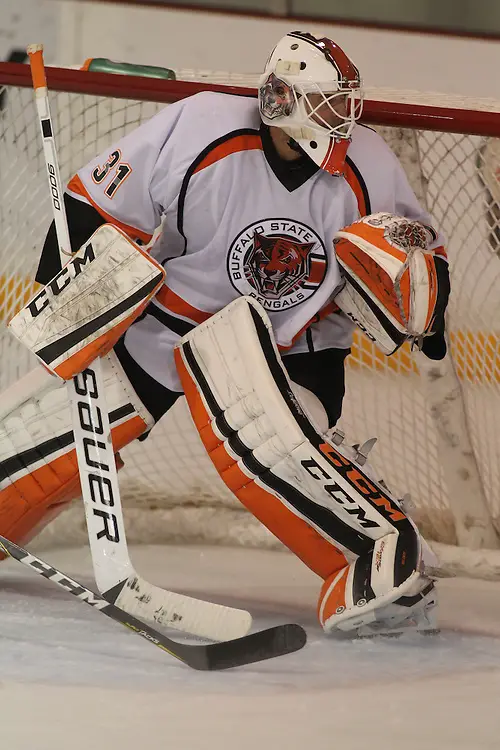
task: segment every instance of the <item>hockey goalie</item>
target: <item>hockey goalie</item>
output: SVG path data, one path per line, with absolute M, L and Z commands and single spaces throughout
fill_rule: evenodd
M 42 365 L 2 394 L 0 409 L 0 533 L 19 543 L 28 541 L 79 494 L 79 480 L 65 380 L 85 371 L 95 357 L 102 357 L 114 450 L 146 436 L 183 392 L 205 448 L 225 484 L 260 521 L 323 580 L 318 605 L 319 620 L 326 633 L 367 634 L 433 627 L 434 583 L 425 571 L 430 551 L 400 503 L 373 474 L 363 454 L 344 445 L 334 428 L 340 414 L 344 392 L 344 363 L 356 325 L 388 356 L 408 340 L 433 359 L 445 356 L 444 315 L 449 289 L 446 258 L 442 241 L 416 199 L 397 160 L 376 133 L 358 124 L 362 97 L 358 71 L 342 50 L 331 41 L 293 31 L 280 41 L 267 63 L 256 100 L 216 94 L 199 94 L 170 106 L 79 171 L 69 182 L 65 199 L 74 256 L 61 270 L 52 226 L 47 236 L 36 280 L 45 286 L 11 322 L 11 331 L 37 356 Z

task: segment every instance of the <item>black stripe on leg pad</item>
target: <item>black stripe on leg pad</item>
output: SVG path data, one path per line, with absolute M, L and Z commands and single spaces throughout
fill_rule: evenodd
M 330 463 L 334 472 L 341 475 L 351 486 L 359 494 L 361 483 L 363 487 L 362 495 L 365 501 L 369 502 L 391 525 L 396 527 L 400 533 L 405 532 L 416 539 L 416 532 L 410 521 L 401 510 L 385 492 L 382 487 L 375 485 L 363 472 L 362 467 L 353 464 L 329 444 L 326 453 L 324 437 L 315 430 L 295 397 L 280 357 L 277 353 L 270 334 L 259 313 L 253 306 L 249 306 L 255 325 L 257 334 L 269 368 L 283 398 L 301 430 L 314 448 L 318 450 L 324 459 Z
M 275 349 L 273 340 L 267 327 L 253 304 L 249 306 L 258 337 L 272 375 L 290 411 L 304 435 L 312 445 L 330 465 L 333 479 L 340 474 L 347 483 L 388 522 L 399 531 L 401 542 L 409 547 L 418 547 L 416 531 L 405 515 L 384 490 L 363 474 L 362 469 L 345 458 L 331 444 L 326 444 L 323 436 L 317 433 L 295 397 L 280 358 Z M 258 462 L 253 453 L 245 446 L 225 419 L 224 414 L 193 355 L 190 344 L 186 342 L 182 347 L 184 356 L 203 395 L 209 411 L 213 416 L 217 430 L 225 437 L 232 452 L 240 457 L 247 471 L 278 495 L 282 497 L 304 517 L 316 525 L 333 539 L 358 555 L 373 549 L 373 541 L 343 522 L 330 510 L 318 505 Z M 365 514 L 356 508 L 355 513 L 366 528 L 370 522 L 364 519 Z M 404 579 L 407 568 L 403 574 Z
M 33 466 L 44 459 L 49 459 L 53 454 L 57 453 L 71 445 L 74 441 L 74 434 L 72 430 L 38 444 L 38 446 L 23 451 L 0 462 L 0 481 L 14 477 L 21 472 L 28 475 L 31 471 Z M 127 404 L 110 412 L 109 416 L 110 424 L 120 421 L 125 417 L 135 413 L 135 410 L 132 404 Z
M 368 554 L 358 559 L 354 565 L 352 592 L 353 594 L 353 602 L 355 606 L 362 606 L 376 597 L 371 585 L 371 576 L 373 556 L 373 551 Z
M 362 555 L 373 548 L 373 540 L 352 528 L 329 509 L 317 504 L 283 479 L 279 477 L 256 459 L 252 450 L 245 445 L 234 428 L 229 425 L 224 414 L 194 356 L 190 343 L 186 342 L 182 346 L 182 353 L 204 398 L 210 412 L 214 419 L 216 428 L 226 439 L 230 450 L 241 459 L 248 473 L 261 484 L 270 489 L 280 500 L 284 500 L 297 511 L 299 515 L 320 529 L 334 541 L 358 555 Z
M 412 573 L 415 570 L 418 563 L 420 552 L 420 547 L 419 540 L 416 534 L 404 533 L 400 533 L 396 547 L 394 577 L 394 584 L 396 587 L 402 584 Z

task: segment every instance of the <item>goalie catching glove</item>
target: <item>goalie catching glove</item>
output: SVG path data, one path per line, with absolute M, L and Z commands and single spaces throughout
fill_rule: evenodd
M 433 230 L 416 221 L 386 213 L 378 213 L 363 218 L 337 233 L 334 243 L 337 260 L 341 268 L 345 284 L 334 298 L 338 306 L 368 337 L 385 354 L 390 355 L 407 340 L 416 342 L 421 349 L 423 337 L 430 335 L 437 315 L 441 318 L 444 314 L 449 291 L 446 273 L 438 273 L 437 264 L 441 263 L 446 269 L 446 262 L 428 248 L 435 238 Z
M 319 619 L 326 632 L 347 631 L 363 634 L 417 625 L 426 629 L 434 628 L 428 614 L 435 602 L 434 582 L 424 573 L 423 560 L 426 548 L 417 529 L 385 487 L 375 481 L 349 453 L 323 435 L 316 399 L 316 417 L 310 417 L 303 390 L 295 390 L 288 378 L 275 343 L 269 318 L 257 302 L 244 296 L 184 336 L 176 350 L 176 362 L 191 413 L 205 447 L 221 478 L 235 495 L 267 528 L 324 580 L 318 606 Z

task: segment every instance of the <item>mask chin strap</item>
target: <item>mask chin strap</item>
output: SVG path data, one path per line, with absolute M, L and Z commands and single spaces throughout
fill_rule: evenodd
M 290 134 L 287 145 L 296 152 L 306 156 L 311 159 L 322 169 L 333 175 L 343 175 L 345 168 L 345 161 L 348 148 L 351 142 L 351 138 L 341 138 L 330 136 L 326 141 L 322 139 L 322 142 L 315 141 L 314 137 L 305 138 L 301 145 Z
M 318 165 L 322 169 L 332 175 L 338 176 L 344 174 L 346 155 L 351 139 L 341 139 L 330 137 L 327 139 L 321 139 L 321 141 L 307 140 L 299 144 L 302 151 Z

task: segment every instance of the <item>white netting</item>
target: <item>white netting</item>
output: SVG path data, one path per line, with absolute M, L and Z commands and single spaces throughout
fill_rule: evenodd
M 375 434 L 379 439 L 372 462 L 386 482 L 400 493 L 410 491 L 417 506 L 420 521 L 430 537 L 451 544 L 478 546 L 475 530 L 482 529 L 479 544 L 495 545 L 494 526 L 500 531 L 500 442 L 497 438 L 497 424 L 500 420 L 500 236 L 497 175 L 500 140 L 469 135 L 403 129 L 396 126 L 379 129 L 400 158 L 418 195 L 448 239 L 453 291 L 448 311 L 454 367 L 459 377 L 446 399 L 463 405 L 463 444 L 452 445 L 456 435 L 444 427 L 445 443 L 436 428 L 436 405 L 431 409 L 427 387 L 445 382 L 436 368 L 424 377 L 406 348 L 389 359 L 377 353 L 367 340 L 358 335 L 348 367 L 345 405 L 340 427 L 357 443 Z M 172 538 L 207 539 L 257 545 L 274 544 L 273 538 L 248 515 L 220 481 L 192 427 L 184 402 L 180 400 L 154 431 L 146 443 L 132 445 L 122 453 L 126 466 L 120 475 L 131 535 L 152 542 Z M 29 368 L 29 358 L 5 332 L 5 323 L 33 290 L 31 282 L 51 215 L 32 91 L 6 86 L 1 97 L 0 130 L 0 392 Z M 62 179 L 66 180 L 84 163 L 165 105 L 66 93 L 51 93 L 51 107 L 58 144 Z M 84 526 L 81 514 L 76 522 L 70 512 L 61 520 L 66 541 Z M 226 82 L 227 74 L 180 72 L 180 78 Z M 463 108 L 500 112 L 500 102 L 460 102 Z M 425 98 L 410 91 L 405 100 L 423 103 Z M 254 79 L 233 76 L 231 82 L 249 85 Z M 454 481 L 461 481 L 462 494 L 458 501 Z M 470 462 L 479 470 L 475 480 Z M 459 453 L 473 453 L 461 460 Z M 387 98 L 397 100 L 393 92 Z

